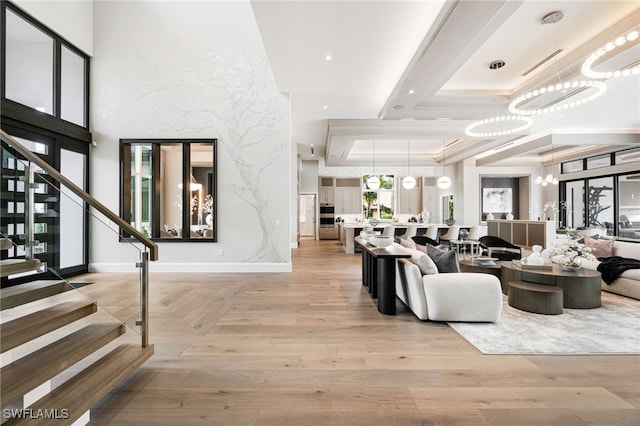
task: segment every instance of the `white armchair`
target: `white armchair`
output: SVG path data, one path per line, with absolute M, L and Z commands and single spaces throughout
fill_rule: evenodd
M 398 259 L 396 271 L 396 295 L 420 320 L 475 322 L 496 322 L 500 318 L 502 307 L 502 293 L 499 279 L 493 275 L 480 273 L 433 273 L 423 274 L 416 262 L 422 256 L 428 255 L 415 253 L 411 259 Z

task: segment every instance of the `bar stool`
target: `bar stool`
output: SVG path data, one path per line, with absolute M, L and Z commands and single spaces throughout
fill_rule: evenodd
M 389 225 L 384 227 L 382 232 L 382 236 L 388 236 L 392 237 L 395 236 L 395 228 L 393 225 Z
M 457 240 L 459 236 L 459 232 L 460 228 L 458 225 L 454 225 L 450 226 L 446 234 L 440 236 L 439 240 L 442 244 L 445 240 L 448 246 L 451 247 L 450 241 L 453 240 Z
M 467 239 L 477 241 L 480 237 L 480 226 L 476 225 L 472 225 L 469 230 L 469 235 L 468 233 Z
M 438 235 L 439 227 L 436 225 L 429 225 L 425 234 L 425 236 L 433 240 L 437 240 L 438 239 Z
M 409 240 L 414 236 L 416 236 L 417 232 L 417 225 L 407 225 L 407 226 L 406 230 L 404 234 L 400 235 L 400 238 L 403 238 Z

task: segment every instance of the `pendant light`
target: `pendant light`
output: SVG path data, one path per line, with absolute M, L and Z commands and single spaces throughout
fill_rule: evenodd
M 556 176 L 555 178 L 551 173 L 546 175 L 546 177 L 539 176 L 535 179 L 535 183 L 540 185 L 544 187 L 550 184 L 557 185 L 559 184 L 559 180 Z M 553 144 L 552 142 L 551 147 L 551 167 L 553 167 L 554 163 Z
M 375 174 L 375 137 L 373 137 L 372 140 L 372 151 L 373 167 L 373 171 L 372 173 L 367 180 L 367 185 L 369 189 L 374 190 L 378 190 L 380 186 L 380 182 L 379 178 Z
M 402 181 L 402 185 L 405 189 L 409 190 L 414 188 L 416 185 L 416 181 L 415 177 L 411 176 L 410 173 L 410 141 L 408 138 L 407 143 L 407 176 L 404 177 Z
M 446 149 L 445 142 L 443 139 L 443 176 L 439 177 L 437 181 L 437 186 L 441 189 L 446 189 L 450 187 L 452 182 L 450 178 L 446 175 Z

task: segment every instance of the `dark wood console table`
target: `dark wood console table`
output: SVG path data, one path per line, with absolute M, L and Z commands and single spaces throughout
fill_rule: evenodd
M 401 258 L 411 258 L 411 253 L 403 248 L 393 245 L 388 246 L 384 248 L 377 248 L 359 237 L 354 240 L 362 249 L 362 284 L 367 287 L 372 298 L 377 298 L 378 302 L 378 311 L 383 314 L 396 315 L 396 291 L 395 287 L 396 263 L 396 259 Z

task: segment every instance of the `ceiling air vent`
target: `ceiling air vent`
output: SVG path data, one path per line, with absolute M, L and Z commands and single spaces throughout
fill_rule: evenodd
M 563 49 L 559 49 L 554 52 L 545 58 L 523 73 L 522 76 L 526 76 L 549 61 L 550 60 L 562 52 L 563 52 Z

